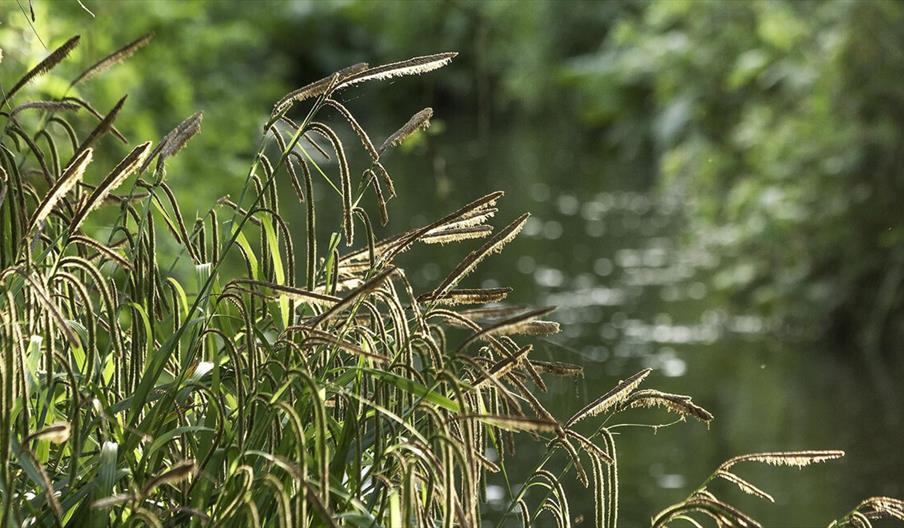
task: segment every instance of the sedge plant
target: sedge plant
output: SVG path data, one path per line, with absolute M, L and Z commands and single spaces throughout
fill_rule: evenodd
M 533 359 L 530 339 L 558 331 L 558 324 L 546 319 L 552 308 L 524 309 L 505 305 L 508 288 L 470 288 L 464 283 L 478 265 L 514 240 L 528 219 L 525 213 L 498 230 L 490 224 L 504 193 L 485 194 L 434 221 L 382 239 L 375 234 L 389 221 L 389 205 L 397 190 L 383 159 L 386 153 L 429 124 L 432 109 L 421 110 L 378 145 L 339 97 L 361 84 L 434 71 L 451 62 L 455 53 L 441 53 L 374 67 L 359 63 L 285 95 L 273 108 L 237 199 L 225 197 L 203 214 L 183 212 L 166 164 L 202 132 L 203 115 L 192 114 L 160 140 L 131 143 L 115 125 L 128 112 L 125 97 L 103 113 L 79 96 L 79 87 L 148 44 L 150 37 L 136 39 L 74 76 L 64 96 L 42 99 L 29 91 L 30 81 L 62 63 L 80 39 L 73 36 L 24 74 L 2 79 L 0 175 L 0 526 L 480 526 L 488 481 L 510 482 L 505 463 L 523 442 L 538 442 L 547 452 L 511 498 L 502 522 L 570 527 L 573 521 L 562 479 L 575 478 L 593 491 L 596 526 L 613 528 L 618 522 L 618 477 L 615 416 L 628 408 L 657 407 L 709 424 L 713 416 L 686 396 L 639 388 L 650 370 L 635 373 L 565 420 L 554 416 L 540 402 L 548 377 L 580 375 L 581 366 Z M 429 291 L 416 291 L 395 258 L 423 244 L 469 243 L 464 259 Z M 701 512 L 721 526 L 755 526 L 757 522 L 701 488 L 685 501 L 656 516 L 655 527 L 681 520 L 703 526 L 693 515 Z M 819 461 L 842 453 L 813 451 L 737 458 L 714 474 L 756 494 L 759 490 L 728 470 L 738 461 Z M 873 497 L 835 524 L 861 526 L 878 510 L 901 513 L 900 501 Z M 280 205 L 279 188 L 289 189 L 302 225 L 291 225 Z M 114 152 L 119 141 L 122 152 L 108 170 L 96 170 L 98 152 Z M 353 169 L 346 150 L 361 149 L 367 162 Z M 339 204 L 335 219 L 319 211 L 327 201 Z

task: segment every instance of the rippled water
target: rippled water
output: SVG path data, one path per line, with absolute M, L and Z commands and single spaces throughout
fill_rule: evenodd
M 711 489 L 769 526 L 823 526 L 870 494 L 904 495 L 904 423 L 899 406 L 878 395 L 860 365 L 846 354 L 777 336 L 769 322 L 751 313 L 725 310 L 725 299 L 709 285 L 721 257 L 688 232 L 681 217 L 681 199 L 650 192 L 649 177 L 636 164 L 616 162 L 563 126 L 547 123 L 528 123 L 495 132 L 482 143 L 461 137 L 474 126 L 454 122 L 424 150 L 387 161 L 402 192 L 392 205 L 392 231 L 417 226 L 493 189 L 507 191 L 495 225 L 502 225 L 526 209 L 534 214 L 521 236 L 501 254 L 486 261 L 466 286 L 512 286 L 509 303 L 558 306 L 554 318 L 563 324 L 563 333 L 535 344 L 534 359 L 575 362 L 584 366 L 584 379 L 552 382 L 547 393 L 538 395 L 558 417 L 566 417 L 625 377 L 647 366 L 657 370 L 644 382 L 646 387 L 687 394 L 717 416 L 710 428 L 698 423 L 683 423 L 668 428 L 626 427 L 617 429 L 621 492 L 620 526 L 648 526 L 651 515 L 686 496 L 724 459 L 747 452 L 812 448 L 839 448 L 849 451 L 845 460 L 805 469 L 748 467 L 737 471 L 774 495 L 777 504 L 767 504 L 720 483 Z M 411 280 L 423 290 L 434 284 L 466 253 L 466 247 L 453 245 L 413 252 L 404 264 L 416 270 Z M 572 495 L 571 514 L 592 526 L 593 496 L 570 473 L 562 482 Z M 508 465 L 514 489 L 529 475 L 542 453 L 542 444 L 519 451 Z M 633 411 L 622 418 L 635 424 L 670 422 L 669 416 L 657 411 Z M 500 509 L 508 504 L 509 492 L 498 478 L 487 489 L 487 498 Z M 553 525 L 552 517 L 541 517 L 538 526 Z M 487 521 L 499 521 L 491 510 Z

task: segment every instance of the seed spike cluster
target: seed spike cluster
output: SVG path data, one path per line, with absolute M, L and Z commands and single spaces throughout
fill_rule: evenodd
M 570 418 L 566 426 L 570 427 L 574 425 L 588 417 L 595 416 L 607 411 L 623 401 L 634 391 L 652 371 L 652 369 L 647 368 L 620 382 L 606 393 L 601 396 L 583 408 Z
M 845 452 L 836 450 L 811 450 L 804 451 L 769 452 L 746 454 L 731 458 L 722 463 L 699 488 L 684 500 L 661 511 L 653 520 L 653 528 L 660 528 L 672 525 L 673 521 L 689 519 L 693 522 L 706 517 L 723 524 L 747 527 L 758 527 L 763 526 L 747 514 L 716 496 L 708 489 L 708 484 L 715 479 L 721 479 L 733 484 L 742 492 L 768 502 L 776 502 L 769 493 L 730 470 L 734 465 L 746 462 L 755 462 L 778 466 L 787 466 L 801 468 L 813 464 L 837 459 L 843 457 Z M 837 521 L 831 526 L 845 526 Z
M 291 92 L 278 101 L 274 107 L 274 114 L 283 114 L 295 104 L 313 98 L 318 97 L 326 93 L 328 88 L 339 80 L 348 78 L 367 70 L 369 66 L 367 63 L 358 63 L 349 66 L 333 74 Z
M 878 520 L 891 520 L 904 522 L 904 500 L 897 499 L 892 497 L 874 496 L 864 500 L 853 510 L 844 516 L 836 520 L 829 525 L 829 528 L 856 527 L 857 528 L 870 528 L 874 525 L 869 521 Z
M 722 464 L 721 469 L 728 469 L 739 463 L 746 462 L 753 462 L 762 463 L 775 466 L 784 466 L 802 468 L 812 464 L 824 462 L 841 458 L 845 455 L 844 451 L 838 450 L 807 450 L 803 451 L 768 452 L 760 453 L 756 453 L 738 456 L 728 460 Z
M 128 97 L 129 96 L 125 95 L 117 101 L 111 109 L 81 143 L 79 147 L 79 152 L 90 147 L 104 135 L 111 131 L 114 123 L 122 109 Z
M 408 137 L 416 131 L 427 129 L 430 125 L 430 120 L 433 115 L 433 109 L 428 107 L 415 114 L 399 129 L 388 137 L 378 149 L 381 154 L 391 147 L 397 147 Z
M 158 171 L 162 169 L 167 158 L 171 157 L 184 148 L 190 139 L 201 132 L 201 123 L 203 119 L 203 112 L 196 112 L 183 121 L 162 139 L 158 147 L 159 154 L 156 152 L 148 158 L 153 158 L 155 153 L 158 155 L 157 168 Z
M 433 292 L 433 296 L 442 296 L 457 285 L 461 280 L 475 269 L 484 260 L 490 255 L 499 251 L 519 234 L 527 221 L 529 214 L 525 213 L 520 216 L 510 224 L 501 230 L 479 248 L 469 253 L 465 258 L 440 284 Z
M 717 470 L 715 473 L 716 476 L 734 484 L 742 491 L 748 494 L 770 502 L 775 502 L 774 498 L 769 494 L 756 486 L 735 474 L 724 470 Z
M 72 102 L 62 101 L 32 101 L 17 105 L 10 113 L 11 117 L 23 111 L 32 109 L 50 111 L 48 112 L 67 111 L 77 111 L 82 107 Z
M 429 72 L 450 62 L 454 53 L 430 55 L 380 66 L 355 65 L 291 93 L 277 103 L 262 132 L 268 136 L 255 153 L 244 186 L 202 212 L 186 211 L 181 195 L 163 179 L 166 160 L 190 145 L 201 126 L 201 113 L 190 115 L 153 147 L 149 141 L 126 148 L 101 141 L 108 133 L 127 143 L 113 123 L 127 113 L 121 100 L 104 116 L 80 96 L 44 103 L 21 90 L 32 78 L 60 63 L 79 40 L 76 36 L 19 79 L 7 79 L 6 133 L 0 140 L 0 322 L 0 408 L 0 526 L 249 525 L 309 528 L 362 519 L 375 526 L 479 526 L 485 515 L 484 486 L 503 477 L 516 449 L 530 443 L 545 454 L 532 461 L 526 484 L 512 493 L 504 515 L 570 527 L 574 517 L 563 480 L 592 486 L 597 526 L 616 528 L 620 478 L 616 438 L 609 420 L 593 432 L 578 431 L 586 417 L 607 412 L 613 420 L 628 408 L 658 407 L 709 422 L 712 416 L 685 396 L 638 388 L 649 369 L 624 380 L 563 423 L 544 406 L 549 376 L 581 376 L 582 368 L 535 351 L 536 337 L 558 331 L 558 323 L 544 318 L 552 310 L 503 305 L 511 289 L 458 287 L 484 259 L 504 248 L 525 225 L 527 214 L 496 231 L 490 224 L 504 193 L 491 192 L 428 224 L 379 239 L 365 193 L 375 193 L 381 222 L 388 222 L 388 202 L 397 189 L 361 122 L 332 95 L 361 83 Z M 656 516 L 654 527 L 678 521 L 748 527 L 758 523 L 705 488 L 715 478 L 768 501 L 769 495 L 733 470 L 744 461 L 798 467 L 839 457 L 835 450 L 747 454 L 730 460 L 684 501 Z M 396 256 L 428 243 L 457 244 L 442 250 L 465 256 L 444 279 L 422 291 L 410 282 Z M 840 527 L 879 517 L 900 518 L 904 509 L 897 499 L 870 497 L 838 522 Z M 76 86 L 102 73 L 149 42 L 144 36 L 106 55 L 73 80 Z M 324 215 L 322 188 L 313 185 L 314 175 L 338 183 L 335 219 Z M 9 116 L 32 108 L 50 112 L 79 108 L 87 112 L 51 115 L 47 123 Z M 389 140 L 387 147 L 428 123 L 430 111 L 419 112 Z M 96 166 L 116 165 L 99 181 L 92 180 L 91 157 L 110 155 L 111 149 L 124 149 Z M 299 199 L 287 207 L 279 195 L 285 177 Z M 297 123 L 284 114 L 304 102 L 309 116 Z M 347 146 L 328 117 L 358 136 Z M 47 154 L 72 151 L 68 162 Z M 304 155 L 309 144 L 319 151 L 315 158 Z M 345 156 L 348 148 L 360 149 L 362 156 Z M 341 255 L 342 240 L 354 246 Z M 156 172 L 143 172 L 156 159 Z
M 424 74 L 443 67 L 451 62 L 458 54 L 454 52 L 448 52 L 413 58 L 367 69 L 347 77 L 338 84 L 337 88 L 344 88 L 368 81 L 379 81 L 399 77 Z
M 713 415 L 705 409 L 693 403 L 692 398 L 690 396 L 667 393 L 655 390 L 638 390 L 627 397 L 624 403 L 627 407 L 634 408 L 647 408 L 660 407 L 684 417 L 692 417 L 703 422 L 708 423 L 713 420 Z
M 452 290 L 441 297 L 436 297 L 431 294 L 427 294 L 420 296 L 418 300 L 423 303 L 435 303 L 441 305 L 478 304 L 496 303 L 504 300 L 512 290 L 511 288 L 478 288 L 476 289 L 462 289 Z
M 118 164 L 112 170 L 94 190 L 71 220 L 69 227 L 70 232 L 75 232 L 90 213 L 102 204 L 104 200 L 144 163 L 151 149 L 151 142 L 145 142 L 136 147 Z

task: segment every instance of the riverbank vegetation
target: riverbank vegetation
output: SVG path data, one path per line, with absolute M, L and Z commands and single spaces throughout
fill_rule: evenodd
M 485 522 L 487 483 L 499 483 L 507 492 L 499 523 L 575 525 L 561 480 L 576 479 L 593 494 L 596 527 L 618 525 L 619 480 L 617 444 L 632 433 L 624 413 L 667 411 L 676 419 L 709 423 L 714 416 L 687 396 L 654 390 L 644 383 L 651 369 L 644 369 L 599 392 L 569 416 L 553 416 L 537 398 L 551 377 L 581 376 L 582 366 L 533 358 L 532 341 L 560 329 L 548 316 L 553 307 L 525 308 L 504 305 L 509 287 L 472 287 L 467 280 L 476 267 L 515 240 L 530 216 L 526 212 L 494 228 L 493 216 L 508 216 L 502 192 L 476 193 L 472 202 L 449 207 L 435 219 L 394 234 L 378 235 L 392 213 L 392 198 L 406 188 L 392 177 L 390 152 L 429 127 L 433 108 L 414 109 L 391 130 L 374 133 L 338 97 L 368 85 L 434 72 L 454 59 L 456 53 L 439 53 L 376 66 L 357 63 L 285 95 L 274 104 L 238 189 L 216 180 L 229 167 L 210 157 L 192 171 L 171 166 L 210 128 L 201 112 L 188 114 L 160 139 L 127 137 L 120 128 L 130 114 L 131 102 L 124 96 L 108 107 L 81 98 L 80 87 L 148 46 L 150 35 L 126 42 L 82 68 L 68 68 L 67 59 L 81 42 L 73 35 L 21 73 L 4 68 L 0 152 L 0 486 L 0 524 L 18 526 L 409 526 L 477 526 Z M 708 488 L 717 478 L 768 502 L 773 497 L 735 472 L 746 464 L 801 467 L 841 458 L 841 450 L 814 450 L 744 454 L 724 462 L 701 487 L 654 518 L 655 527 L 710 520 L 722 525 L 757 526 L 756 521 Z M 433 243 L 461 258 L 426 292 L 413 288 L 398 257 Z M 900 500 L 874 496 L 835 524 L 862 527 L 874 517 L 904 518 Z M 206 210 L 190 210 L 170 183 L 189 177 L 226 192 Z M 540 444 L 546 456 L 517 464 L 535 467 L 526 482 L 510 482 L 506 468 L 524 443 Z M 33 81 L 52 72 L 70 82 L 33 91 Z M 289 208 L 301 211 L 302 224 L 287 222 Z M 303 231 L 303 245 L 293 245 L 293 231 Z
M 208 122 L 224 129 L 215 139 L 199 138 L 196 151 L 178 162 L 200 170 L 204 156 L 216 155 L 235 168 L 259 117 L 226 111 L 234 105 L 263 105 L 285 93 L 283 78 L 302 84 L 316 72 L 325 75 L 337 65 L 363 60 L 394 60 L 427 40 L 463 52 L 459 65 L 438 84 L 407 86 L 385 94 L 381 106 L 402 113 L 409 98 L 431 91 L 438 110 L 467 107 L 476 120 L 474 131 L 485 136 L 513 114 L 554 121 L 556 115 L 581 115 L 596 149 L 630 162 L 637 178 L 665 194 L 678 194 L 687 205 L 689 246 L 704 243 L 723 258 L 709 285 L 720 293 L 726 306 L 753 307 L 792 334 L 828 342 L 852 355 L 869 357 L 876 373 L 900 340 L 903 299 L 899 236 L 902 220 L 894 202 L 902 184 L 897 168 L 902 141 L 897 125 L 904 103 L 892 86 L 902 68 L 902 6 L 895 1 L 759 2 L 674 1 L 577 2 L 562 10 L 553 2 L 531 2 L 531 9 L 516 9 L 512 2 L 447 1 L 435 3 L 377 2 L 280 3 L 242 18 L 229 18 L 198 3 L 151 8 L 141 20 L 129 16 L 129 6 L 108 6 L 94 13 L 105 32 L 92 36 L 90 46 L 105 50 L 151 28 L 174 46 L 149 51 L 135 63 L 155 67 L 157 74 L 134 87 L 134 95 L 159 108 L 154 116 L 141 114 L 129 125 L 142 136 L 165 132 L 167 124 L 198 109 L 190 105 L 204 103 Z M 55 7 L 57 28 L 92 20 L 76 2 Z M 113 104 L 120 94 L 110 83 L 95 86 L 96 104 Z M 29 38 L 19 16 L 7 30 L 7 38 Z M 131 83 L 140 73 L 128 66 L 113 76 L 119 82 Z M 37 59 L 43 48 L 33 40 L 28 57 Z M 210 199 L 213 193 L 201 186 L 193 194 Z M 182 82 L 185 71 L 195 71 L 194 83 Z M 40 17 L 33 24 L 42 30 L 52 22 Z M 203 26 L 217 24 L 216 37 L 203 31 Z

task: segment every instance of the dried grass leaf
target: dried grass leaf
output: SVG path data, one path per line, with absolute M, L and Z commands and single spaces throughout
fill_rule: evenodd
M 329 308 L 342 301 L 342 298 L 279 284 L 263 281 L 248 279 L 238 279 L 231 281 L 234 283 L 245 284 L 272 289 L 275 293 L 275 296 L 284 296 L 291 300 L 295 300 L 314 305 Z
M 69 439 L 71 432 L 71 425 L 66 422 L 62 422 L 49 425 L 38 431 L 29 435 L 23 443 L 26 443 L 32 440 L 46 440 L 55 444 L 61 444 L 65 442 Z
M 191 459 L 179 461 L 168 470 L 152 478 L 145 486 L 142 491 L 142 495 L 147 495 L 156 488 L 165 484 L 175 484 L 193 476 L 198 472 L 198 467 L 195 461 Z
M 546 419 L 516 416 L 490 415 L 488 414 L 467 414 L 454 416 L 455 420 L 477 420 L 491 426 L 508 431 L 539 433 L 548 433 L 555 432 L 558 424 L 554 421 Z

